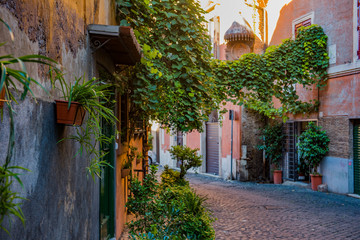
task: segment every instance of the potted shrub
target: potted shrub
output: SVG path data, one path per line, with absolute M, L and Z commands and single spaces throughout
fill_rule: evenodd
M 298 173 L 298 180 L 300 181 L 304 181 L 307 174 L 308 165 L 303 161 L 302 160 L 297 169 Z
M 273 167 L 273 171 L 274 184 L 282 184 L 282 171 L 281 169 L 282 151 L 283 138 L 282 125 L 280 122 L 275 124 L 269 124 L 264 128 L 262 130 L 262 134 L 261 139 L 263 140 L 263 144 L 256 147 L 260 150 L 265 150 L 265 157 Z
M 322 175 L 318 171 L 318 167 L 321 161 L 325 156 L 329 150 L 328 145 L 330 141 L 324 130 L 321 130 L 321 127 L 317 126 L 312 122 L 310 122 L 306 130 L 299 137 L 299 141 L 297 144 L 299 155 L 302 161 L 307 161 L 312 171 L 311 178 L 311 184 L 312 190 L 317 191 L 318 185 L 322 184 Z

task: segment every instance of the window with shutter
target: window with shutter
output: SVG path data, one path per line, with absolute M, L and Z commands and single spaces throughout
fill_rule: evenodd
M 294 36 L 296 37 L 298 30 L 300 27 L 306 27 L 311 25 L 311 19 L 308 19 L 306 20 L 296 24 L 295 27 L 294 31 L 295 29 Z M 360 0 L 357 0 L 359 1 L 360 1 Z

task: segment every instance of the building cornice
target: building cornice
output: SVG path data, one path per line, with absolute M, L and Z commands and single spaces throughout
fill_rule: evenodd
M 341 77 L 358 74 L 360 73 L 360 61 L 356 61 L 355 63 L 352 63 L 335 66 L 328 69 L 328 79 Z

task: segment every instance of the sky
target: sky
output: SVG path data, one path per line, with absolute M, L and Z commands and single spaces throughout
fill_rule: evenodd
M 253 13 L 252 8 L 247 7 L 244 3 L 244 0 L 214 0 L 212 1 L 221 4 L 216 7 L 216 15 L 220 16 L 220 39 L 221 43 L 224 43 L 224 35 L 226 31 L 231 25 L 233 21 L 240 21 L 240 16 L 239 11 L 241 14 L 250 24 L 252 27 L 252 15 Z M 274 32 L 281 8 L 293 0 L 269 0 L 268 6 L 266 8 L 268 15 L 268 19 L 269 23 L 268 27 L 269 31 L 269 43 Z M 208 0 L 199 0 L 202 7 L 206 7 Z M 210 18 L 212 12 L 205 17 Z

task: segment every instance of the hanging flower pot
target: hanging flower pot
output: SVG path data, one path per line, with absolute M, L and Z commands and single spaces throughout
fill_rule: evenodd
M 0 93 L 0 109 L 2 109 L 6 100 L 5 99 L 5 87 L 3 87 Z
M 311 178 L 311 187 L 313 191 L 317 191 L 318 187 L 318 186 L 322 184 L 322 175 L 316 174 L 317 175 L 313 174 L 310 174 Z
M 77 126 L 81 126 L 86 113 L 86 112 L 82 106 L 77 102 L 71 102 L 70 108 L 68 108 L 69 101 L 55 100 L 56 104 L 56 113 L 57 123 L 62 124 L 69 125 L 73 126 L 73 125 Z
M 131 169 L 125 168 L 127 169 L 122 169 L 121 172 L 121 178 L 124 178 L 128 176 L 129 174 L 130 176 Z
M 273 172 L 274 184 L 282 184 L 282 170 L 274 170 Z

